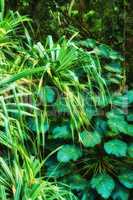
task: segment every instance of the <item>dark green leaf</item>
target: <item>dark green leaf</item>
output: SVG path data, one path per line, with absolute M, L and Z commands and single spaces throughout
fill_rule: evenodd
M 54 128 L 52 132 L 53 138 L 55 139 L 59 138 L 63 138 L 66 139 L 67 138 L 71 138 L 71 134 L 70 130 L 67 125 L 63 125 L 65 126 L 59 126 Z
M 119 188 L 118 186 L 112 196 L 113 200 L 128 200 L 129 198 L 129 193 L 126 189 L 119 186 Z
M 133 121 L 133 114 L 129 114 L 127 115 L 127 119 L 130 123 L 131 122 Z
M 125 170 L 125 171 L 121 173 L 118 177 L 120 182 L 126 187 L 130 189 L 132 189 L 133 187 L 133 171 L 131 170 L 132 171 Z
M 84 131 L 80 133 L 80 137 L 82 144 L 86 147 L 93 147 L 101 142 L 101 138 L 98 132 L 92 132 Z
M 66 163 L 72 160 L 75 161 L 79 159 L 82 155 L 82 151 L 77 146 L 73 145 L 64 145 L 57 153 L 57 157 L 58 161 Z
M 128 153 L 129 157 L 133 158 L 133 143 L 129 145 L 128 149 Z
M 45 103 L 53 103 L 55 99 L 56 94 L 55 93 L 55 92 L 51 86 L 47 86 L 47 85 L 44 87 L 45 88 L 41 90 L 40 95 L 41 100 Z
M 70 176 L 68 179 L 69 182 L 72 189 L 72 190 L 76 190 L 79 191 L 84 190 L 88 185 L 88 181 L 87 183 L 86 179 L 84 179 L 81 175 L 77 174 Z
M 104 146 L 105 151 L 109 154 L 112 154 L 118 157 L 125 156 L 126 156 L 127 148 L 127 144 L 124 142 L 120 140 L 116 139 L 112 140 L 111 140 L 105 143 Z
M 91 183 L 91 187 L 95 189 L 96 189 L 96 190 L 103 198 L 108 199 L 110 196 L 115 186 L 115 183 L 112 177 L 107 174 L 99 174 L 101 175 L 97 175 L 92 178 Z

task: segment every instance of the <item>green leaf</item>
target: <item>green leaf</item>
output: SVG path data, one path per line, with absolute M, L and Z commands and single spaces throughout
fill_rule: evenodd
M 120 54 L 117 52 L 113 50 L 111 50 L 110 53 L 109 57 L 114 60 L 119 59 L 120 58 Z
M 28 121 L 28 125 L 29 129 L 30 129 L 34 132 L 37 132 L 37 130 L 40 134 L 41 132 L 46 133 L 48 131 L 49 127 L 49 126 L 48 122 L 43 122 L 43 123 L 40 121 L 39 120 L 37 124 L 36 121 L 36 120 L 32 118 L 31 117 Z
M 68 181 L 70 184 L 71 189 L 74 190 L 80 191 L 85 189 L 88 185 L 88 182 L 85 180 L 87 179 L 85 179 L 79 174 L 73 174 L 75 175 L 71 175 L 68 179 Z
M 118 157 L 125 156 L 126 156 L 127 150 L 127 145 L 126 143 L 122 141 L 117 139 L 112 139 L 114 140 L 111 140 L 105 143 L 104 146 L 105 151 L 109 154 L 112 154 Z
M 123 121 L 125 120 L 120 117 L 118 118 L 114 117 L 116 118 L 112 118 L 108 120 L 108 124 L 112 131 L 118 133 L 122 132 L 123 133 L 128 133 L 128 125 L 126 121 Z
M 68 139 L 66 138 L 71 138 L 71 134 L 70 130 L 67 125 L 63 125 L 65 126 L 59 126 L 54 128 L 52 132 L 53 137 L 54 139 L 61 138 Z
M 69 110 L 66 104 L 64 99 L 62 98 L 61 98 L 57 99 L 57 100 L 54 105 L 55 105 L 56 108 L 58 112 L 69 112 Z
M 133 114 L 129 114 L 127 115 L 127 119 L 130 123 L 131 122 L 133 121 Z
M 107 174 L 99 174 L 101 175 L 97 175 L 92 178 L 91 183 L 91 187 L 95 189 L 96 189 L 96 190 L 103 198 L 108 199 L 110 196 L 112 192 L 115 187 L 115 183 L 111 176 L 110 176 Z
M 120 187 L 117 187 L 115 192 L 113 193 L 112 198 L 114 200 L 128 200 L 129 198 L 129 193 L 126 189 L 119 186 Z
M 4 20 L 3 19 L 4 13 L 5 4 L 5 0 L 0 0 L 0 21 Z
M 128 151 L 128 153 L 129 157 L 133 158 L 133 143 L 131 144 L 130 144 L 127 151 Z
M 96 121 L 96 130 L 99 134 L 100 132 L 100 135 L 104 135 L 102 134 L 106 135 L 107 131 L 107 127 L 108 129 L 107 125 L 107 121 L 103 120 L 104 119 L 97 118 Z
M 126 94 L 127 100 L 128 98 L 128 102 L 129 104 L 133 103 L 133 90 L 129 90 Z
M 98 144 L 101 143 L 101 138 L 98 132 L 94 131 L 96 132 L 92 132 L 84 131 L 80 133 L 80 139 L 82 143 L 85 147 L 93 147 Z
M 66 175 L 71 173 L 71 171 L 70 164 L 68 167 L 67 164 L 63 165 L 65 164 L 61 164 L 53 162 L 49 162 L 48 164 L 47 162 L 47 167 L 46 176 L 51 177 L 56 177 L 57 178 L 62 177 Z
M 128 124 L 127 128 L 127 132 L 123 132 L 126 134 L 130 136 L 133 136 L 133 125 L 129 124 Z
M 125 171 L 121 173 L 118 177 L 120 182 L 126 187 L 130 189 L 132 189 L 133 187 L 133 171 L 131 170 L 127 171 L 126 169 Z
M 125 107 L 127 108 L 128 106 L 127 97 L 125 96 L 118 95 L 120 96 L 113 96 L 112 99 L 112 104 L 115 105 L 122 107 L 122 108 Z
M 85 47 L 90 48 L 94 48 L 96 45 L 96 40 L 92 39 L 85 39 L 87 40 L 80 41 L 77 43 Z
M 41 100 L 45 103 L 53 103 L 55 99 L 56 95 L 55 92 L 51 86 L 46 85 L 41 91 L 39 97 L 40 95 Z
M 115 62 L 111 62 L 111 63 L 107 65 L 106 64 L 104 68 L 109 71 L 111 72 L 120 73 L 121 73 L 122 69 L 121 65 L 119 64 L 121 63 Z
M 82 153 L 80 149 L 81 148 L 76 147 L 78 146 L 72 145 L 64 145 L 57 153 L 57 157 L 58 161 L 66 163 L 72 160 L 75 161 L 79 159 L 82 155 Z
M 97 54 L 107 58 L 109 58 L 110 54 L 110 47 L 106 46 L 108 45 L 100 44 L 99 46 L 95 48 L 95 50 Z

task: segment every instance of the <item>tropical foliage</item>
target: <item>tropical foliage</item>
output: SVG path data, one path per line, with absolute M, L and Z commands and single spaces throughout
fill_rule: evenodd
M 32 29 L 30 19 L 26 16 L 22 16 L 17 12 L 9 11 L 5 11 L 4 0 L 0 0 L 0 5 L 0 199 L 5 200 L 21 200 L 91 200 L 100 199 L 123 200 L 131 199 L 133 195 L 133 144 L 132 140 L 133 136 L 133 127 L 132 123 L 133 119 L 132 109 L 133 101 L 133 89 L 126 90 L 126 73 L 123 64 L 124 59 L 122 55 L 111 47 L 94 39 L 79 37 L 77 31 L 73 31 L 73 34 L 61 36 L 55 41 L 51 35 L 40 41 L 35 41 L 31 35 Z M 75 16 L 74 1 L 71 1 L 68 12 L 69 17 Z M 29 5 L 31 1 L 21 1 L 24 7 Z M 67 38 L 68 35 L 72 37 Z

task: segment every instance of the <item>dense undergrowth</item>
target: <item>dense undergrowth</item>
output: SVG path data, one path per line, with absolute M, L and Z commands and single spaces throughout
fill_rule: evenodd
M 83 200 L 100 199 L 127 200 L 132 198 L 133 194 L 132 190 L 133 186 L 133 127 L 132 123 L 133 119 L 132 109 L 133 97 L 133 90 L 127 90 L 125 86 L 125 70 L 122 64 L 124 60 L 122 56 L 105 44 L 101 44 L 93 39 L 79 40 L 76 39 L 76 34 L 69 39 L 61 37 L 58 42 L 54 43 L 52 36 L 48 36 L 45 41 L 34 42 L 30 36 L 26 27 L 30 26 L 30 22 L 29 18 L 22 16 L 17 12 L 9 12 L 4 15 L 4 1 L 0 0 L 0 106 L 0 199 L 5 200 L 9 199 L 20 200 L 37 200 L 74 200 L 79 199 Z

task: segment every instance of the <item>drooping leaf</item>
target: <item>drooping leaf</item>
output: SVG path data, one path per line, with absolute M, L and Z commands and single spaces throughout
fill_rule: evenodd
M 82 155 L 82 152 L 79 147 L 78 147 L 74 145 L 64 145 L 57 153 L 57 157 L 58 161 L 66 163 L 72 160 L 75 161 L 79 159 Z
M 91 181 L 91 187 L 95 189 L 96 189 L 96 190 L 103 198 L 108 199 L 110 196 L 112 192 L 115 187 L 115 183 L 112 177 L 107 174 L 100 174 L 95 176 L 94 176 Z
M 54 139 L 61 138 L 65 138 L 63 139 L 70 138 L 71 138 L 71 134 L 70 130 L 67 125 L 63 125 L 65 126 L 58 126 L 53 129 L 52 134 Z
M 130 189 L 132 189 L 133 187 L 133 171 L 131 170 L 126 170 L 122 172 L 118 177 L 120 182 L 126 187 Z
M 112 154 L 118 157 L 125 156 L 126 156 L 127 150 L 127 144 L 121 140 L 116 139 L 112 139 L 114 140 L 111 140 L 105 143 L 104 146 L 105 151 L 109 154 Z
M 118 106 L 122 107 L 123 108 L 127 108 L 128 106 L 127 97 L 125 96 L 121 96 L 123 95 L 115 96 L 115 94 L 112 98 L 112 104 Z
M 101 44 L 99 46 L 95 48 L 95 50 L 97 54 L 107 58 L 109 58 L 110 54 L 110 49 L 107 45 Z
M 95 132 L 84 131 L 80 133 L 80 139 L 82 143 L 85 147 L 93 147 L 101 142 L 101 138 L 98 132 L 95 131 Z
M 111 50 L 110 53 L 109 57 L 113 60 L 120 59 L 118 60 L 123 60 L 123 58 L 117 51 Z
M 111 72 L 120 73 L 121 73 L 122 69 L 120 63 L 121 62 L 111 62 L 111 63 L 107 65 L 106 64 L 104 68 L 109 71 Z
M 80 44 L 82 46 L 89 48 L 94 48 L 96 45 L 96 40 L 92 39 L 88 39 L 90 38 L 87 39 L 82 41 L 79 41 L 78 44 Z

